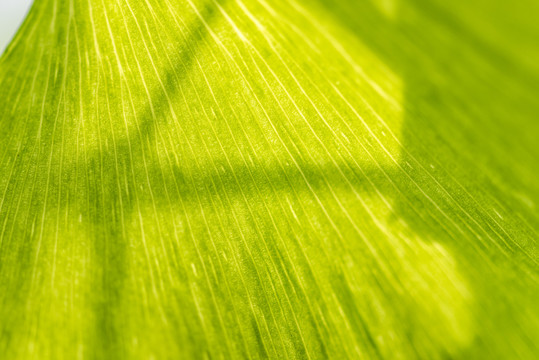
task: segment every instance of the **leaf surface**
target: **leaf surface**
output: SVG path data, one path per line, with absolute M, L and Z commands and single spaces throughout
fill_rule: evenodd
M 535 358 L 539 341 L 537 238 L 539 230 L 539 147 L 535 146 L 539 130 L 539 52 L 535 2 L 512 6 L 503 2 L 380 1 L 152 0 L 36 0 L 27 19 L 0 61 L 0 352 L 5 359 L 332 358 L 336 359 Z

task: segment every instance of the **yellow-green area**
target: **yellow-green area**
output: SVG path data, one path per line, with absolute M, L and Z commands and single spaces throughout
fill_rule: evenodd
M 534 359 L 539 353 L 539 275 L 537 243 L 539 228 L 539 5 L 538 1 L 344 0 L 36 0 L 25 22 L 0 60 L 0 359 Z

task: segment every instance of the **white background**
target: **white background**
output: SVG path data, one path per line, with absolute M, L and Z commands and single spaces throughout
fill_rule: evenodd
M 3 52 L 15 34 L 17 30 L 22 23 L 31 5 L 32 0 L 0 0 L 0 54 Z

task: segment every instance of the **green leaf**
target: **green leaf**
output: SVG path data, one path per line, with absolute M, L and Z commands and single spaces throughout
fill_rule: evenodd
M 125 359 L 242 358 L 533 359 L 539 352 L 539 289 L 537 240 L 539 231 L 539 121 L 538 2 L 469 1 L 237 0 L 36 0 L 27 19 L 0 61 L 0 352 L 2 359 Z

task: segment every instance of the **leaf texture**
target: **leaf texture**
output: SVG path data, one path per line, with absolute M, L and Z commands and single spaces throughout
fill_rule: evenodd
M 440 1 L 161 0 L 35 0 L 31 13 L 0 61 L 0 349 L 1 359 L 231 359 L 235 358 L 336 359 L 535 358 L 539 349 L 538 277 L 539 181 L 538 115 L 539 67 L 539 28 L 533 22 L 539 6 L 530 0 L 523 5 L 459 1 L 446 4 Z

